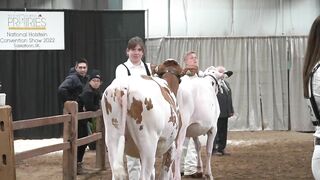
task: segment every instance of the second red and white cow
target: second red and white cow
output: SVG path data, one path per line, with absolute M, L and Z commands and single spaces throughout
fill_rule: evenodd
M 198 155 L 198 164 L 199 172 L 203 172 L 200 150 L 200 143 L 198 139 L 198 136 L 207 134 L 207 139 L 206 152 L 207 156 L 206 160 L 205 165 L 204 175 L 208 177 L 209 179 L 213 179 L 210 162 L 213 145 L 213 141 L 215 137 L 217 130 L 217 120 L 219 116 L 220 112 L 219 104 L 217 98 L 216 94 L 218 87 L 218 80 L 224 75 L 220 72 L 213 66 L 206 69 L 204 73 L 204 77 L 192 76 L 185 75 L 182 80 L 179 86 L 177 97 L 180 113 L 181 111 L 182 126 L 178 136 L 177 143 L 177 157 L 175 163 L 175 179 L 180 179 L 180 162 L 183 144 L 186 137 L 193 137 Z
M 134 157 L 140 157 L 141 163 L 141 167 L 140 180 L 149 180 L 155 178 L 152 174 L 156 156 L 163 155 L 163 164 L 160 179 L 172 179 L 173 175 L 170 170 L 173 159 L 173 152 L 175 152 L 175 140 L 180 126 L 179 117 L 175 95 L 177 91 L 179 83 L 179 76 L 182 70 L 176 61 L 172 60 L 167 60 L 155 69 L 157 74 L 163 78 L 144 76 L 131 76 L 119 79 L 114 79 L 112 83 L 107 87 L 103 95 L 101 103 L 106 131 L 106 143 L 108 150 L 108 155 L 113 177 L 113 179 L 126 179 L 127 173 L 125 170 L 123 158 L 124 153 Z

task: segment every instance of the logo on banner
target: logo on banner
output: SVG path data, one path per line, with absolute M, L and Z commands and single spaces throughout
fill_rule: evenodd
M 9 30 L 46 30 L 46 26 L 47 22 L 46 23 L 46 18 L 44 17 L 40 14 L 16 14 L 12 15 L 9 15 L 8 18 L 8 26 Z

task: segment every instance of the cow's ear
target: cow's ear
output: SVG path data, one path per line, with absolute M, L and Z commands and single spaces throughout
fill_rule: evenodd
M 152 64 L 150 65 L 151 71 L 152 76 L 153 75 L 157 73 L 156 70 L 157 72 L 158 66 L 159 65 Z
M 226 75 L 228 76 L 226 77 L 231 77 L 233 74 L 233 72 L 231 71 L 227 71 L 223 73 Z

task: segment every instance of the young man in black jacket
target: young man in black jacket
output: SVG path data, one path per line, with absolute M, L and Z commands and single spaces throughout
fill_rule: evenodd
M 88 68 L 88 63 L 86 59 L 82 58 L 75 62 L 75 67 L 70 69 L 69 75 L 65 78 L 65 79 L 60 85 L 58 89 L 58 93 L 60 100 L 64 103 L 67 101 L 77 101 L 79 106 L 80 104 L 80 99 L 79 97 L 88 81 L 88 74 L 87 76 Z M 88 145 L 82 145 L 84 146 L 79 146 L 77 149 L 77 174 L 81 174 L 83 173 L 82 162 L 85 150 L 87 146 Z M 87 126 L 87 122 L 88 121 L 84 122 L 86 120 L 80 120 L 78 123 L 78 138 L 84 137 L 88 135 Z M 79 112 L 83 112 L 83 108 L 79 108 L 78 110 Z

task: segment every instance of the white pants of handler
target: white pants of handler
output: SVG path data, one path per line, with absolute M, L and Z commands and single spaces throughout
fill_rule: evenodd
M 127 161 L 127 165 L 129 180 L 139 180 L 140 178 L 141 166 L 140 159 L 138 158 L 133 157 L 126 155 Z M 151 178 L 152 179 L 150 180 L 155 179 L 155 169 L 154 167 L 152 173 Z
M 180 165 L 181 168 L 180 169 L 181 172 L 184 172 L 184 175 L 191 175 L 197 172 L 197 155 L 193 139 L 186 137 L 185 141 L 184 141 L 181 158 Z
M 314 148 L 314 150 L 312 158 L 312 172 L 315 179 L 316 180 L 320 180 L 320 145 L 315 145 Z M 316 132 L 314 134 L 315 138 L 320 138 L 320 128 L 318 125 L 316 128 Z

